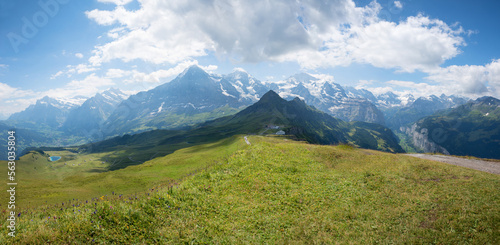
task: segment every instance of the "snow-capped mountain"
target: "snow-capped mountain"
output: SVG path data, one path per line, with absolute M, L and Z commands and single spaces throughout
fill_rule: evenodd
M 432 95 L 425 97 L 420 97 L 413 101 L 407 104 L 399 102 L 399 106 L 386 107 L 384 111 L 385 116 L 388 127 L 394 130 L 398 130 L 400 127 L 416 121 L 426 116 L 432 115 L 434 113 L 440 110 L 451 108 L 461 105 L 467 102 L 467 99 L 459 97 L 453 96 L 447 96 L 443 94 L 439 97 Z M 401 97 L 397 100 L 404 102 Z
M 347 96 L 351 98 L 365 99 L 369 101 L 374 104 L 377 104 L 378 102 L 377 96 L 376 98 L 373 94 L 373 93 L 368 90 L 364 89 L 357 89 L 353 87 L 349 86 L 346 86 L 345 89 Z
M 93 97 L 87 100 L 79 107 L 71 111 L 68 116 L 62 127 L 63 130 L 74 135 L 90 137 L 92 138 L 99 137 L 100 132 L 98 131 L 103 123 L 123 100 L 125 100 L 128 96 L 118 89 L 112 88 L 101 93 L 98 93 Z M 97 133 L 99 135 L 92 135 Z
M 377 100 L 376 102 L 379 107 L 384 108 L 389 108 L 399 106 L 405 106 L 408 102 L 410 103 L 414 101 L 409 101 L 407 100 L 406 104 L 402 101 L 405 101 L 397 95 L 392 92 L 387 92 L 377 96 Z M 411 98 L 414 100 L 412 96 Z
M 281 81 L 263 83 L 240 68 L 227 75 L 210 74 L 197 66 L 190 66 L 174 79 L 148 91 L 140 92 L 127 98 L 120 90 L 112 89 L 98 94 L 82 103 L 83 98 L 76 97 L 69 100 L 56 99 L 45 97 L 24 111 L 13 115 L 9 119 L 28 129 L 36 129 L 43 125 L 55 129 L 59 129 L 71 135 L 95 138 L 133 133 L 155 129 L 172 129 L 192 125 L 234 113 L 256 102 L 269 90 L 273 90 L 286 100 L 291 100 L 297 97 L 320 110 L 345 121 L 361 121 L 388 125 L 391 129 L 396 129 L 405 124 L 413 122 L 438 110 L 452 107 L 465 103 L 465 99 L 452 96 L 431 96 L 415 99 L 411 94 L 399 95 L 389 92 L 376 96 L 368 90 L 339 85 L 329 76 L 300 73 Z
M 366 90 L 357 90 L 353 88 L 345 89 L 340 85 L 332 81 L 328 78 L 318 78 L 305 73 L 301 73 L 293 76 L 283 81 L 276 83 L 279 91 L 279 95 L 288 100 L 298 97 L 303 100 L 308 104 L 313 106 L 320 110 L 328 113 L 335 117 L 339 118 L 346 121 L 360 121 L 384 124 L 384 117 L 382 113 L 370 100 L 375 100 L 375 96 L 370 92 Z
M 111 114 L 105 124 L 107 135 L 121 134 L 125 132 L 134 132 L 138 130 L 143 130 L 159 128 L 172 128 L 189 125 L 222 116 L 226 113 L 235 112 L 242 106 L 247 106 L 257 101 L 263 93 L 267 90 L 261 82 L 242 70 L 238 70 L 228 75 L 209 74 L 197 66 L 191 66 L 184 71 L 171 81 L 148 91 L 141 92 L 131 96 L 120 104 L 116 111 Z
M 241 101 L 245 100 L 255 102 L 259 100 L 262 95 L 266 93 L 269 89 L 260 81 L 256 79 L 249 74 L 245 71 L 241 69 L 235 69 L 235 71 L 227 75 L 223 75 L 222 78 L 226 80 L 230 84 L 224 84 L 227 86 L 222 86 L 222 88 L 226 94 L 230 94 L 232 96 L 239 97 Z M 228 93 L 228 91 L 232 91 L 232 93 Z
M 11 124 L 25 126 L 30 125 L 37 128 L 48 126 L 50 128 L 58 128 L 64 123 L 71 110 L 76 108 L 82 104 L 85 99 L 82 97 L 76 97 L 68 99 L 53 98 L 46 96 L 41 99 L 37 100 L 35 104 L 30 106 L 21 112 L 15 113 L 10 116 L 7 121 L 12 122 Z

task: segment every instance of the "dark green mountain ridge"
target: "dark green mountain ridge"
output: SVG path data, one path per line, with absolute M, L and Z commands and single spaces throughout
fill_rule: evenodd
M 415 123 L 413 127 L 407 129 L 407 134 L 416 135 L 425 128 L 429 135 L 428 141 L 436 144 L 445 149 L 450 155 L 471 156 L 486 158 L 500 159 L 500 100 L 492 97 L 483 97 L 452 109 L 444 110 L 422 119 Z M 413 137 L 413 143 L 417 145 L 422 142 L 418 142 L 417 137 Z

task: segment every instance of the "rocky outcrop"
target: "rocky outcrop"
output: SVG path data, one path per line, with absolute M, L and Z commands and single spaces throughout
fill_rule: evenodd
M 400 127 L 400 131 L 406 134 L 410 137 L 413 144 L 417 149 L 422 151 L 426 153 L 440 153 L 450 155 L 448 150 L 429 139 L 429 133 L 427 128 L 419 128 L 416 123 L 409 127 Z

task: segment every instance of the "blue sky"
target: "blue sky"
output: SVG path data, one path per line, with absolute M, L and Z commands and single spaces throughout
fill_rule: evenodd
M 299 72 L 331 75 L 336 83 L 369 89 L 375 93 L 391 91 L 401 94 L 412 93 L 417 95 L 440 94 L 456 94 L 471 97 L 490 95 L 500 97 L 500 34 L 498 30 L 500 1 L 452 1 L 410 0 L 390 1 L 342 0 L 322 1 L 310 0 L 292 1 L 278 0 L 270 2 L 263 1 L 216 0 L 209 4 L 200 0 L 176 1 L 97 0 L 89 1 L 63 0 L 20 1 L 0 0 L 0 118 L 21 110 L 45 95 L 68 98 L 78 95 L 91 96 L 110 87 L 116 87 L 131 93 L 152 88 L 169 81 L 189 65 L 198 64 L 208 71 L 223 74 L 229 73 L 236 67 L 241 67 L 260 80 L 280 80 Z

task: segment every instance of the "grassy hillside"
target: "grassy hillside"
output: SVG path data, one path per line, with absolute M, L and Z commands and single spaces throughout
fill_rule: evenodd
M 220 243 L 228 244 L 251 243 L 354 243 L 358 244 L 375 243 L 443 243 L 456 244 L 461 243 L 496 244 L 499 238 L 500 208 L 500 176 L 430 161 L 405 156 L 353 148 L 349 146 L 321 146 L 292 141 L 283 138 L 252 136 L 248 137 L 252 145 L 247 146 L 241 136 L 230 140 L 183 149 L 170 155 L 149 161 L 142 165 L 105 173 L 109 177 L 92 179 L 102 183 L 120 173 L 124 174 L 122 181 L 134 187 L 133 172 L 145 179 L 141 185 L 150 190 L 128 195 L 111 194 L 112 189 L 108 189 L 108 194 L 57 205 L 48 205 L 21 211 L 17 237 L 11 240 L 6 237 L 6 216 L 2 214 L 2 229 L 0 243 Z M 146 173 L 159 177 L 176 178 L 190 172 L 186 178 L 171 187 L 157 187 Z M 193 171 L 211 165 L 203 171 Z
M 126 150 L 120 150 L 88 154 L 68 151 L 45 151 L 43 155 L 39 152 L 32 152 L 22 157 L 17 163 L 16 175 L 19 191 L 16 202 L 23 207 L 34 207 L 45 204 L 59 205 L 75 198 L 82 200 L 89 200 L 94 197 L 115 193 L 128 194 L 144 191 L 154 186 L 175 182 L 180 178 L 203 168 L 219 160 L 246 146 L 244 142 L 235 143 L 238 138 L 232 137 L 215 143 L 195 146 L 170 154 L 168 158 L 161 161 L 155 160 L 139 165 L 111 171 L 114 165 L 121 164 L 115 159 L 125 159 L 130 160 Z M 8 198 L 7 191 L 1 191 L 0 196 L 0 208 L 5 209 Z M 62 156 L 61 160 L 54 162 L 48 160 L 48 156 Z M 0 175 L 7 176 L 7 167 L 0 169 Z M 6 161 L 0 161 L 1 166 L 7 166 Z
M 236 114 L 212 120 L 185 130 L 155 130 L 133 135 L 126 135 L 77 147 L 78 152 L 83 152 L 95 154 L 100 153 L 107 153 L 99 156 L 99 160 L 113 163 L 108 165 L 108 170 L 115 170 L 124 168 L 128 166 L 141 164 L 146 161 L 170 154 L 176 150 L 195 145 L 210 143 L 239 134 L 274 134 L 277 130 L 269 129 L 268 125 L 278 125 L 280 130 L 284 130 L 289 136 L 312 143 L 329 144 L 348 143 L 358 147 L 374 149 L 390 152 L 404 152 L 398 143 L 396 137 L 388 128 L 375 124 L 357 122 L 347 123 L 334 118 L 307 105 L 298 99 L 287 101 L 272 91 L 262 97 L 260 101 Z

